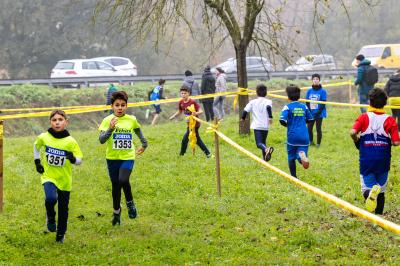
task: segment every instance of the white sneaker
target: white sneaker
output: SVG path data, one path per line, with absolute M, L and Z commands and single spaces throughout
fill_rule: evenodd
M 145 118 L 148 119 L 150 114 L 150 109 L 146 109 Z

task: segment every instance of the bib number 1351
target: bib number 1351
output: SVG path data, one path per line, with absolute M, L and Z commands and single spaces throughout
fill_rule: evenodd
M 65 156 L 61 156 L 50 154 L 46 154 L 46 157 L 48 165 L 55 166 L 64 166 L 66 158 Z

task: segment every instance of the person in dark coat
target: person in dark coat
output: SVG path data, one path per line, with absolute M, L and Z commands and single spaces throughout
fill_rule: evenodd
M 389 98 L 389 105 L 394 106 L 398 106 L 398 108 L 400 108 L 400 69 L 398 69 L 389 79 L 385 86 L 384 90 Z M 392 109 L 392 115 L 396 120 L 399 127 L 400 127 L 400 109 L 396 109 Z
M 201 88 L 201 93 L 202 95 L 207 94 L 214 94 L 216 90 L 215 81 L 216 81 L 214 75 L 211 73 L 210 66 L 206 66 L 203 73 L 202 77 Z M 211 120 L 212 121 L 214 120 L 213 103 L 214 99 L 215 98 L 211 97 L 210 98 L 202 99 L 202 101 L 207 122 Z
M 372 85 L 368 85 L 366 82 L 364 73 L 366 72 L 366 68 L 372 63 L 369 60 L 365 59 L 364 55 L 360 54 L 361 55 L 357 55 L 356 59 L 357 71 L 357 77 L 354 84 L 359 86 L 358 89 L 359 99 L 359 103 L 362 104 L 369 104 L 368 94 L 370 90 L 372 90 L 374 86 Z M 366 108 L 360 108 L 362 114 L 366 112 Z

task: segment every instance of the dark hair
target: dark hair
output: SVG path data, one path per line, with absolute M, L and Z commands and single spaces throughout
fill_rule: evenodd
M 320 75 L 317 73 L 313 74 L 311 77 L 313 80 L 316 76 L 319 80 L 321 80 Z
M 256 90 L 257 96 L 264 97 L 267 95 L 267 87 L 263 84 L 259 84 L 258 86 L 257 84 Z
M 360 54 L 356 56 L 356 60 L 363 61 L 365 58 L 365 56 L 361 54 Z
M 189 93 L 190 93 L 190 90 L 187 86 L 183 85 L 182 85 L 180 89 L 180 93 L 181 91 L 185 91 Z
M 55 109 L 57 110 L 53 110 L 50 115 L 50 120 L 57 114 L 63 116 L 66 120 L 68 119 L 66 114 L 63 110 L 59 109 Z
M 162 85 L 165 84 L 166 80 L 164 79 L 160 79 L 158 83 L 160 84 L 158 85 Z
M 383 108 L 387 103 L 387 96 L 384 90 L 383 90 L 379 88 L 375 88 L 371 90 L 370 90 L 368 94 L 370 107 L 371 106 L 375 108 Z
M 297 101 L 300 97 L 300 88 L 297 86 L 290 84 L 292 85 L 290 85 L 286 88 L 286 92 L 288 96 L 289 99 L 293 101 Z
M 117 92 L 113 92 L 111 96 L 111 100 L 110 101 L 112 105 L 117 99 L 119 99 L 125 101 L 127 104 L 128 100 L 128 96 L 126 92 L 124 91 L 115 91 Z
M 184 76 L 192 76 L 193 75 L 191 71 L 190 70 L 186 70 L 184 74 L 186 75 Z

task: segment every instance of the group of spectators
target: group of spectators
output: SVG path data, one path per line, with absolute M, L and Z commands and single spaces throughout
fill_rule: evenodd
M 191 96 L 219 93 L 227 91 L 226 75 L 224 70 L 221 68 L 216 68 L 216 77 L 211 71 L 210 66 L 205 66 L 202 76 L 201 85 L 196 82 L 191 71 L 189 70 L 185 71 L 185 77 L 182 85 L 188 89 Z M 212 97 L 199 100 L 203 104 L 204 112 L 206 117 L 206 121 L 212 121 L 216 118 L 221 121 L 225 115 L 224 108 L 224 104 L 225 96 L 217 96 L 216 98 Z

